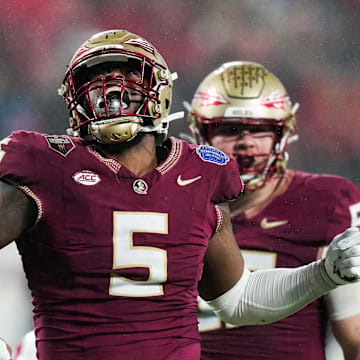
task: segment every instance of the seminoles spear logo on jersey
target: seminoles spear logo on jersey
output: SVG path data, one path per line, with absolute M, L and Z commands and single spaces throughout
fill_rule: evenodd
M 213 106 L 227 104 L 228 102 L 224 96 L 220 93 L 216 91 L 215 87 L 211 87 L 205 92 L 200 91 L 198 92 L 194 95 L 194 99 L 199 100 L 200 102 L 200 106 Z
M 73 142 L 69 137 L 65 136 L 59 136 L 56 135 L 52 136 L 45 136 L 46 139 L 50 149 L 56 152 L 65 157 L 75 148 L 75 146 Z
M 270 94 L 262 99 L 262 101 L 261 105 L 265 106 L 269 108 L 273 108 L 278 109 L 285 110 L 285 103 L 289 103 L 289 101 L 290 101 L 288 96 L 281 95 L 279 91 L 275 91 Z

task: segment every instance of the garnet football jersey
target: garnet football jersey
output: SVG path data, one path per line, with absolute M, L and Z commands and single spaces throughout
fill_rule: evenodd
M 116 160 L 103 157 L 90 146 L 85 146 L 80 139 L 66 136 L 53 136 L 30 132 L 18 131 L 1 141 L 0 177 L 17 185 L 37 202 L 39 215 L 36 226 L 17 242 L 33 299 L 34 311 L 34 323 L 39 357 L 44 360 L 186 359 L 198 359 L 200 353 L 197 325 L 197 284 L 201 276 L 204 256 L 209 240 L 218 227 L 221 217 L 217 215 L 215 204 L 238 196 L 242 189 L 236 162 L 221 152 L 208 146 L 195 146 L 173 138 L 168 140 L 171 151 L 157 167 L 142 178 L 138 178 Z
M 318 175 L 301 172 L 296 172 L 288 188 L 281 194 L 277 196 L 260 212 L 249 219 L 242 213 L 232 218 L 233 228 L 238 243 L 243 252 L 246 265 L 250 270 L 280 267 L 297 267 L 311 262 L 319 258 L 323 247 L 327 245 L 335 235 L 342 232 L 349 226 L 360 226 L 360 189 L 344 178 L 328 175 Z M 199 314 L 202 352 L 202 359 L 225 359 L 318 360 L 325 359 L 324 346 L 327 315 L 324 300 L 320 298 L 286 319 L 268 325 L 256 326 L 247 326 L 235 328 L 220 321 L 210 310 L 205 308 Z

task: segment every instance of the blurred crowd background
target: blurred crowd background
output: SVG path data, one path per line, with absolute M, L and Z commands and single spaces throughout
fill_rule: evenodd
M 345 176 L 360 186 L 359 161 L 360 107 L 358 103 L 360 95 L 360 0 L 302 0 L 298 1 L 282 0 L 131 0 L 1 0 L 0 25 L 1 54 L 0 71 L 0 138 L 7 136 L 12 130 L 21 129 L 52 133 L 63 133 L 68 125 L 66 108 L 57 92 L 70 58 L 77 47 L 92 34 L 107 29 L 126 29 L 141 35 L 155 45 L 166 60 L 171 70 L 180 75 L 174 86 L 173 111 L 184 110 L 182 101 L 190 102 L 198 84 L 205 76 L 223 62 L 234 60 L 248 60 L 262 63 L 279 77 L 285 85 L 293 102 L 301 104 L 297 114 L 299 141 L 290 145 L 290 167 L 307 171 L 331 173 Z M 0 336 L 7 337 L 12 344 L 16 343 L 24 332 L 31 328 L 30 304 L 22 271 L 15 249 L 12 245 L 0 253 Z M 185 120 L 178 120 L 171 125 L 170 134 L 189 133 Z

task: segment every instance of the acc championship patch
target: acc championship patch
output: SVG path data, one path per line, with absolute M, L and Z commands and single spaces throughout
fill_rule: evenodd
M 73 142 L 69 137 L 65 136 L 66 135 L 62 136 L 52 135 L 54 136 L 45 136 L 46 139 L 50 149 L 56 152 L 65 157 L 75 148 L 75 144 Z
M 204 161 L 213 163 L 219 165 L 224 165 L 230 160 L 228 156 L 226 154 L 219 150 L 211 146 L 207 145 L 200 145 L 196 150 L 196 152 L 200 158 Z

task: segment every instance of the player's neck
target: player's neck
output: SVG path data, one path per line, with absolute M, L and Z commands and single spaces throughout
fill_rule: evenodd
M 156 149 L 155 140 L 154 136 L 147 134 L 143 138 L 139 143 L 123 152 L 109 155 L 117 160 L 135 175 L 141 177 L 145 175 L 154 169 L 157 165 Z
M 248 218 L 254 216 L 268 205 L 273 199 L 275 197 L 285 191 L 291 181 L 292 177 L 287 170 L 284 176 L 278 176 L 274 177 L 261 188 L 254 190 L 250 191 L 245 191 L 237 200 L 230 204 L 232 216 L 234 216 L 240 213 L 245 213 Z

